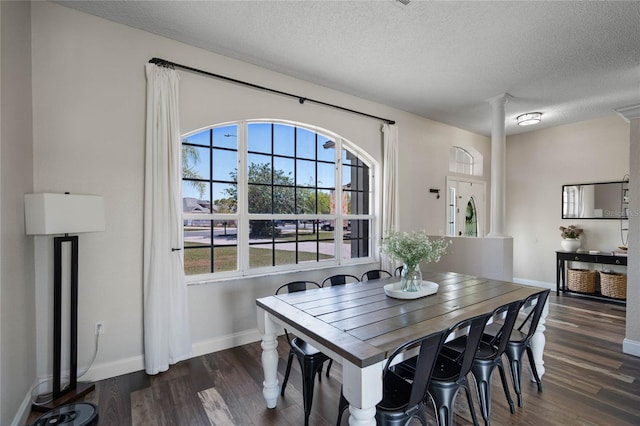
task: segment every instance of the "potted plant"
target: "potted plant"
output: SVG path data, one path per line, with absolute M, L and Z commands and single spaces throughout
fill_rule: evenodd
M 580 248 L 581 244 L 580 237 L 583 233 L 583 229 L 578 227 L 574 225 L 569 225 L 568 227 L 560 226 L 559 229 L 561 232 L 561 238 L 562 236 L 561 245 L 564 251 L 575 251 Z
M 403 267 L 401 275 L 401 290 L 413 292 L 419 291 L 422 284 L 422 275 L 419 266 L 420 262 L 437 262 L 446 251 L 449 242 L 442 238 L 430 240 L 425 231 L 415 231 L 410 234 L 409 233 L 392 230 L 382 239 L 381 251 L 392 259 L 403 263 Z

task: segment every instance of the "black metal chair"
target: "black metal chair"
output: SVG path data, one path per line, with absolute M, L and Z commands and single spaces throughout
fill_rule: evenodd
M 378 269 L 374 269 L 376 270 L 370 270 L 362 274 L 361 278 L 360 276 L 360 281 L 364 282 L 370 280 L 392 277 L 391 273 L 387 272 L 389 271 Z
M 403 267 L 403 265 L 402 265 L 395 268 L 394 273 L 394 277 L 400 277 L 402 273 Z
M 448 331 L 445 340 L 450 336 L 466 335 L 466 344 L 462 353 L 449 351 L 444 345 L 439 354 L 429 387 L 429 392 L 434 402 L 439 426 L 453 426 L 455 398 L 460 388 L 465 388 L 470 412 L 475 426 L 478 424 L 467 376 L 471 369 L 486 323 L 492 314 L 488 313 L 464 320 L 453 326 Z
M 448 329 L 445 334 L 445 343 L 449 336 L 455 337 L 466 336 L 465 346 L 462 352 L 449 349 L 444 344 L 438 355 L 429 385 L 428 392 L 434 404 L 439 426 L 453 426 L 455 399 L 461 387 L 465 390 L 470 411 L 474 426 L 478 424 L 467 377 L 469 373 L 486 324 L 492 313 L 488 313 L 460 321 Z M 416 370 L 416 356 L 396 365 L 396 371 L 406 370 L 410 373 Z
M 407 425 L 414 418 L 418 418 L 423 426 L 427 425 L 425 404 L 427 400 L 427 390 L 437 356 L 442 346 L 446 330 L 444 330 L 403 344 L 396 348 L 387 360 L 383 372 L 383 398 L 376 406 L 376 423 L 380 425 L 399 426 Z M 407 370 L 400 369 L 396 372 L 396 367 L 392 365 L 397 356 L 415 349 L 419 350 L 416 360 L 415 369 L 407 374 Z M 337 425 L 340 426 L 344 410 L 350 405 L 341 392 Z
M 326 287 L 327 285 L 334 286 L 343 285 L 354 282 L 359 282 L 360 280 L 359 278 L 353 275 L 347 274 L 336 274 L 325 279 L 322 283 L 322 287 Z
M 330 358 L 302 339 L 295 336 L 291 337 L 285 328 L 285 335 L 290 346 L 290 350 L 287 363 L 286 371 L 281 390 L 281 396 L 284 396 L 285 389 L 288 381 L 294 355 L 298 359 L 302 373 L 303 385 L 303 401 L 305 416 L 305 426 L 309 425 L 308 424 L 312 405 L 315 377 L 317 373 L 320 381 L 324 362 L 330 359 Z M 294 281 L 283 285 L 278 288 L 275 294 L 280 294 L 285 288 L 290 293 L 305 291 L 308 289 L 321 288 L 318 283 L 311 281 Z
M 505 351 L 519 311 L 523 301 L 519 300 L 499 307 L 491 314 L 492 323 L 497 331 L 492 337 L 484 333 L 474 358 L 471 370 L 476 383 L 482 415 L 486 426 L 490 426 L 491 402 L 491 388 L 493 371 L 498 368 L 504 391 L 511 413 L 515 414 L 514 404 L 509 391 L 502 356 Z M 460 353 L 465 350 L 466 342 L 466 336 L 462 336 L 444 344 L 447 348 Z
M 512 330 L 505 352 L 510 364 L 510 368 L 513 384 L 517 397 L 519 407 L 523 406 L 521 386 L 522 365 L 524 354 L 526 351 L 531 370 L 537 385 L 539 393 L 542 391 L 542 384 L 535 364 L 531 347 L 531 340 L 536 330 L 550 291 L 549 289 L 533 294 L 525 299 L 520 308 L 520 313 L 527 316 Z M 485 332 L 485 340 L 489 339 L 496 335 L 496 326 L 490 325 Z

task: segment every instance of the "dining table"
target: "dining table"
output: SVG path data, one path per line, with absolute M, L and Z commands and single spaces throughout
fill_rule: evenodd
M 285 329 L 308 342 L 342 365 L 343 394 L 349 402 L 350 425 L 375 425 L 376 404 L 382 399 L 382 375 L 384 364 L 394 349 L 403 343 L 449 327 L 462 320 L 481 314 L 491 312 L 502 305 L 525 298 L 544 289 L 538 287 L 450 272 L 424 272 L 422 284 L 436 290 L 414 295 L 398 294 L 399 278 L 390 278 L 257 298 L 258 326 L 262 335 L 263 394 L 268 408 L 276 408 L 279 395 L 277 337 Z M 534 359 L 540 378 L 544 373 L 543 359 L 545 319 L 549 309 L 546 305 L 532 340 Z

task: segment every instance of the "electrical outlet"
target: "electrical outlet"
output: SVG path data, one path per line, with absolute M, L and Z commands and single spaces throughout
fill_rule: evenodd
M 95 334 L 97 335 L 101 335 L 105 333 L 105 325 L 103 321 L 98 321 L 100 322 L 96 322 L 95 327 Z

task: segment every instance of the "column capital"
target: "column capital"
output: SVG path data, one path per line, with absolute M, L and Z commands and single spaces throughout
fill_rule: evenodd
M 640 118 L 640 104 L 636 104 L 638 105 L 634 105 L 615 109 L 615 111 L 627 121 Z
M 498 104 L 504 104 L 509 100 L 514 98 L 513 96 L 507 93 L 504 93 L 487 99 L 487 102 L 493 105 Z

